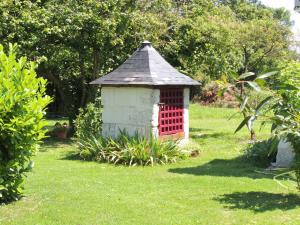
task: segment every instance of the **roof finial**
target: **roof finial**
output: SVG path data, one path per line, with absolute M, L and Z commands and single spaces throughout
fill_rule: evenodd
M 141 46 L 142 48 L 146 46 L 152 47 L 151 46 L 151 42 L 150 42 L 146 40 L 142 42 Z

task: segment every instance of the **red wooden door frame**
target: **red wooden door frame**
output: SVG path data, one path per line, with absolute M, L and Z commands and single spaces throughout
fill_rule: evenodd
M 183 99 L 184 99 L 183 92 L 183 88 L 172 88 L 166 87 L 160 89 L 160 95 L 159 118 L 159 136 L 169 135 L 173 135 L 178 133 L 182 133 L 184 130 L 184 120 Z

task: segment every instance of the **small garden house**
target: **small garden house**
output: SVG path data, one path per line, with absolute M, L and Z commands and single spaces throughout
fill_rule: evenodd
M 194 85 L 199 85 L 198 82 L 179 72 L 168 63 L 152 46 L 150 42 L 144 41 L 141 45 L 126 61 L 115 70 L 108 74 L 90 83 L 101 85 L 101 91 L 103 110 L 102 118 L 103 122 L 102 129 L 102 135 L 106 137 L 116 137 L 121 130 L 126 130 L 129 135 L 134 135 L 137 131 L 139 135 L 148 136 L 152 135 L 158 137 L 171 135 L 179 138 L 183 138 L 187 139 L 189 135 L 189 114 L 188 110 L 189 104 L 189 88 Z

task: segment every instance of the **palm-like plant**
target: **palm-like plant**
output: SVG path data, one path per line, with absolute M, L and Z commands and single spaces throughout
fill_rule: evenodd
M 243 116 L 243 121 L 239 125 L 235 131 L 235 133 L 242 129 L 245 125 L 250 133 L 251 140 L 256 141 L 256 136 L 255 131 L 253 127 L 253 124 L 256 120 L 265 106 L 272 99 L 272 95 L 267 97 L 255 107 L 249 104 L 249 96 L 245 90 L 246 85 L 254 90 L 254 91 L 259 92 L 267 85 L 266 79 L 273 75 L 277 74 L 277 70 L 272 72 L 267 73 L 260 75 L 256 75 L 252 72 L 248 72 L 244 73 L 235 79 L 235 83 L 224 88 L 223 92 L 228 89 L 234 87 L 240 90 L 235 96 L 237 100 L 238 100 L 240 104 L 239 111 Z

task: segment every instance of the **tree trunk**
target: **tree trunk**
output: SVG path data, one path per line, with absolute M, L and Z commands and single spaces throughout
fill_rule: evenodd
M 100 50 L 96 47 L 94 47 L 93 52 L 93 71 L 92 80 L 96 79 L 98 76 L 100 69 L 100 62 L 101 64 L 100 57 Z
M 58 93 L 61 99 L 62 103 L 64 106 L 63 110 L 65 111 L 66 106 L 67 108 L 68 100 L 68 95 L 65 90 L 64 86 L 61 80 L 53 75 L 50 70 L 46 73 L 43 73 L 43 77 L 52 82 L 55 89 Z
M 252 128 L 250 132 L 251 134 L 251 139 L 252 141 L 256 141 L 257 139 L 255 132 Z
M 71 121 L 70 117 L 74 118 L 73 117 L 71 114 L 73 114 L 74 109 L 72 105 L 73 105 L 74 99 L 72 95 L 69 91 L 65 86 L 64 84 L 58 77 L 54 76 L 50 70 L 45 70 L 47 69 L 43 68 L 39 74 L 43 74 L 43 77 L 52 82 L 54 87 L 60 96 L 62 102 L 60 104 L 64 105 L 63 106 L 63 111 L 66 112 L 69 118 L 69 121 Z M 43 72 L 46 71 L 48 72 Z
M 79 105 L 80 108 L 83 108 L 86 104 L 87 86 L 85 78 L 86 78 L 85 70 L 84 65 L 84 58 L 83 53 L 80 53 L 79 55 L 79 59 L 80 75 L 80 82 L 81 89 L 80 93 L 81 93 Z

